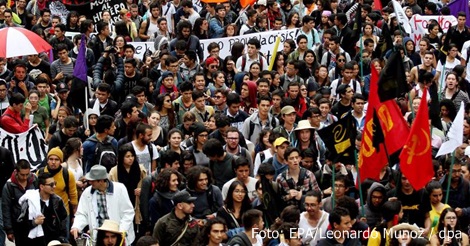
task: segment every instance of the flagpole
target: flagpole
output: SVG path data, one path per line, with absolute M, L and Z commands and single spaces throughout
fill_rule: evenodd
M 453 151 L 451 155 L 451 164 L 449 172 L 447 176 L 447 186 L 446 191 L 445 204 L 448 204 L 448 202 L 450 190 L 452 175 L 453 168 L 455 159 L 455 151 Z
M 363 196 L 360 175 L 358 164 L 358 159 L 357 150 L 356 147 L 354 151 L 355 159 L 355 165 L 357 173 L 357 179 L 359 192 L 360 200 L 361 209 L 362 217 L 365 217 L 365 212 Z
M 84 120 L 86 123 L 86 129 L 89 130 L 89 126 L 88 115 L 89 112 L 88 107 L 88 85 L 86 89 L 85 87 L 85 107 L 86 109 L 84 113 L 84 118 L 85 116 Z
M 446 66 L 446 62 L 445 64 L 444 62 L 443 67 L 441 71 L 441 76 L 438 82 L 439 90 L 438 97 L 439 102 L 441 98 L 440 99 L 442 90 L 442 85 L 444 78 L 445 70 Z

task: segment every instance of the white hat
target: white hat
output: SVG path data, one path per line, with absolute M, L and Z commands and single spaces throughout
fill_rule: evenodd
M 101 227 L 98 228 L 98 230 L 110 232 L 118 234 L 119 234 L 123 233 L 119 230 L 119 224 L 117 222 L 110 220 L 104 220 L 104 221 Z
M 308 129 L 314 129 L 314 127 L 312 127 L 309 121 L 310 120 L 301 120 L 300 122 L 299 120 L 297 127 L 296 126 L 295 131 L 298 131 Z
M 265 0 L 258 0 L 256 3 L 256 5 L 261 6 L 259 5 L 266 6 L 267 6 L 267 1 Z
M 53 240 L 51 241 L 46 245 L 49 246 L 71 246 L 71 244 L 65 243 L 61 243 L 61 242 L 57 240 Z

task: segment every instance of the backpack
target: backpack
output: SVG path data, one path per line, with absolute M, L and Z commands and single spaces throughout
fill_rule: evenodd
M 249 135 L 247 136 L 251 136 L 253 134 L 255 126 L 255 125 L 250 119 L 249 124 L 250 129 L 249 131 Z M 273 130 L 276 126 L 277 126 L 276 121 L 274 116 L 272 116 L 271 122 L 271 126 Z
M 113 146 L 112 141 L 113 137 L 107 136 L 104 142 L 100 142 L 95 138 L 90 138 L 88 139 L 96 143 L 94 161 L 91 165 L 101 165 L 105 167 L 106 167 L 108 174 L 112 167 L 116 166 L 118 161 L 117 160 L 117 149 Z
M 247 59 L 247 55 L 243 55 L 242 58 L 241 71 L 244 71 L 246 64 Z M 261 69 L 262 71 L 263 69 L 263 54 L 260 52 L 258 52 L 259 57 L 260 57 L 259 61 Z
M 305 168 L 301 168 L 300 171 L 298 181 L 299 184 L 303 185 L 305 179 L 307 175 L 306 176 L 307 170 Z M 294 181 L 292 180 L 294 179 L 287 179 L 286 174 L 288 173 L 284 172 L 282 174 L 287 181 L 287 183 L 289 187 L 289 189 L 295 189 L 296 185 L 296 184 L 291 183 L 290 180 Z
M 65 185 L 65 191 L 68 195 L 69 193 L 69 173 L 67 168 L 66 167 L 62 167 L 62 173 Z M 38 175 L 36 176 L 42 175 L 40 174 L 44 173 L 44 168 L 46 167 L 41 167 L 38 171 Z M 40 186 L 35 186 L 38 187 Z

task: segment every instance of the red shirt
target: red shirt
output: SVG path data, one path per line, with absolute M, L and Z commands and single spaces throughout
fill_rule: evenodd
M 23 121 L 20 114 L 14 111 L 9 107 L 8 107 L 6 111 L 4 113 L 1 118 L 1 122 L 2 128 L 6 131 L 10 133 L 16 134 L 26 132 L 29 128 L 30 119 L 28 118 Z

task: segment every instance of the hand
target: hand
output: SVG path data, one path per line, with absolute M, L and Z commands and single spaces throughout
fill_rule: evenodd
M 23 91 L 27 91 L 26 83 L 24 81 L 20 81 L 18 84 L 18 87 L 22 89 Z
M 9 241 L 14 242 L 15 239 L 14 234 L 8 234 L 7 237 Z
M 79 231 L 77 228 L 72 228 L 70 231 L 70 232 L 74 238 L 75 239 L 79 238 L 78 237 Z
M 461 208 L 457 208 L 454 210 L 457 216 L 459 217 L 463 215 L 463 210 Z
M 89 129 L 86 129 L 84 133 L 87 137 L 89 137 L 91 132 L 90 131 Z
M 60 80 L 64 78 L 64 75 L 62 71 L 56 75 L 54 79 L 56 80 Z
M 332 188 L 330 187 L 326 189 L 323 191 L 324 196 L 325 195 L 331 195 L 332 193 Z
M 214 214 L 210 214 L 206 216 L 206 219 L 209 220 L 215 219 L 216 216 Z
M 31 111 L 32 107 L 30 103 L 28 102 L 27 102 L 24 107 L 25 109 L 25 113 L 29 113 Z
M 76 181 L 76 184 L 78 188 L 82 188 L 83 186 L 83 182 L 79 180 L 80 181 Z
M 390 201 L 398 201 L 398 198 L 396 197 L 391 197 L 387 200 Z
M 298 191 L 293 189 L 289 190 L 289 193 L 290 199 L 294 198 L 298 195 Z
M 303 193 L 301 189 L 300 192 L 299 190 L 295 198 L 295 199 L 300 201 L 302 197 L 302 193 Z
M 12 79 L 10 82 L 10 87 L 12 90 L 15 86 L 16 88 L 16 81 Z
M 140 196 L 141 192 L 141 188 L 137 188 L 134 190 L 135 196 Z
M 44 223 L 45 217 L 44 215 L 40 215 L 38 216 L 34 219 L 34 223 L 37 225 L 42 225 Z

